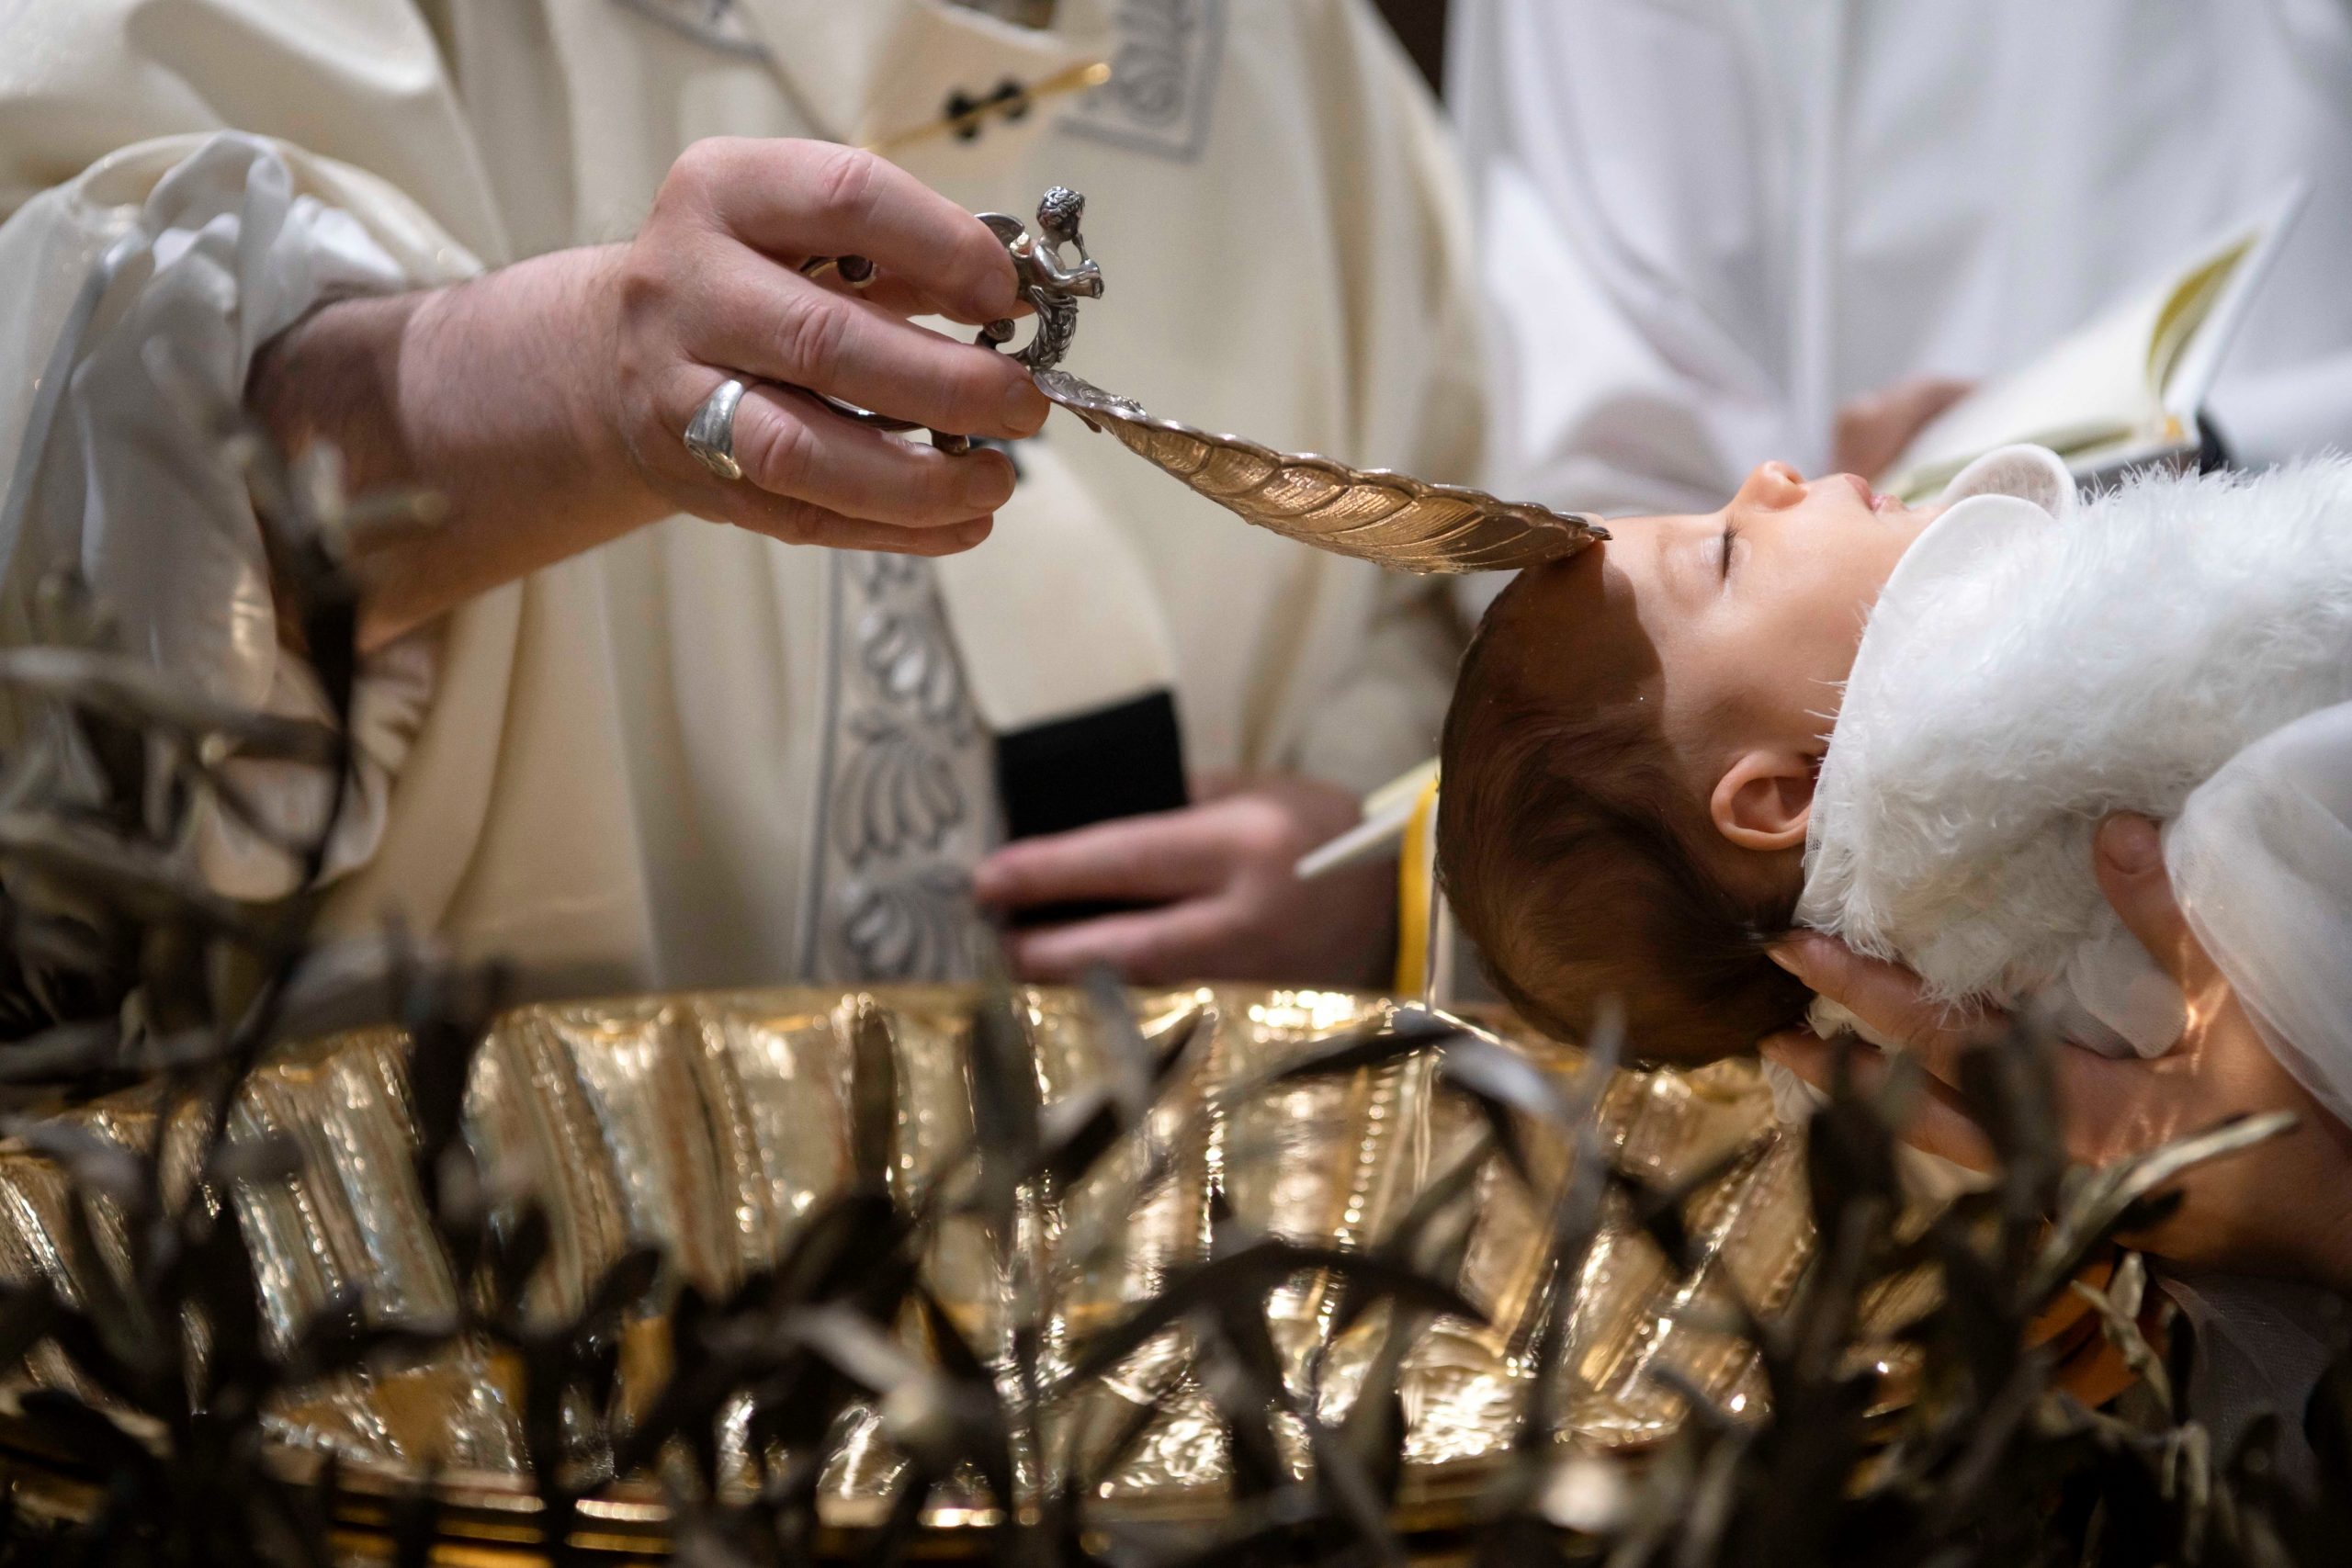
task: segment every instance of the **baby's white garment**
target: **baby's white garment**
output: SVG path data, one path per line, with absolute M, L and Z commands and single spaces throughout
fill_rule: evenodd
M 2038 448 L 2012 448 L 1973 464 L 1946 492 L 1951 505 L 1899 562 L 1871 615 L 1815 794 L 1800 919 L 1917 969 L 1936 996 L 2033 1003 L 2076 1043 L 2154 1055 L 2177 1041 L 2183 999 L 2098 894 L 2090 840 L 2108 810 L 2133 808 L 2165 819 L 2166 867 L 2186 915 L 2279 1060 L 2340 1121 L 2352 1118 L 2352 461 L 2324 458 L 2255 477 L 2152 478 L 2085 504 L 2055 457 Z M 2284 1280 L 2167 1277 L 2166 1288 L 2188 1309 L 2199 1340 L 2190 1405 L 2225 1435 L 2264 1412 L 2282 1416 L 2293 1455 L 2301 1409 L 2344 1330 L 2343 1304 Z M 1858 1026 L 1840 1010 L 1816 1004 L 1815 1029 Z
M 2040 1005 L 2078 1043 L 2155 1055 L 2178 1038 L 2182 998 L 2103 900 L 2093 872 L 2092 834 L 2107 812 L 2137 809 L 2165 821 L 2177 892 L 2248 1004 L 2306 1043 L 2280 1057 L 2340 1113 L 2352 1120 L 2352 989 L 2337 959 L 2299 948 L 2291 969 L 2272 947 L 2282 921 L 2329 919 L 2337 936 L 2352 931 L 2352 708 L 2329 724 L 2319 716 L 2352 698 L 2352 460 L 2325 457 L 2253 476 L 2151 477 L 2083 502 L 2056 457 L 2039 448 L 2006 448 L 1954 479 L 1948 509 L 1906 553 L 1878 598 L 1854 665 L 1815 796 L 1799 919 L 1918 971 L 1934 997 Z M 2333 828 L 2332 863 L 2305 858 L 2319 823 Z M 2301 815 L 2282 830 L 2286 797 Z

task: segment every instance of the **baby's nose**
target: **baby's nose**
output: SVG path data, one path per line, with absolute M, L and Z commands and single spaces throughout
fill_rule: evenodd
M 1778 460 L 1769 460 L 1757 466 L 1741 487 L 1739 501 L 1770 508 L 1784 507 L 1804 500 L 1807 485 L 1801 472 L 1790 464 Z

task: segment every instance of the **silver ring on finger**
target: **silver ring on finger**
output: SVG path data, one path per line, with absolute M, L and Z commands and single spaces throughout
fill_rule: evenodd
M 682 436 L 686 448 L 711 474 L 724 481 L 742 479 L 742 469 L 732 450 L 735 416 L 747 387 L 743 380 L 729 377 L 719 384 L 695 412 Z

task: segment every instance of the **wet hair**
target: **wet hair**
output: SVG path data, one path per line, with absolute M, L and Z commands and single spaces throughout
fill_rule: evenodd
M 1498 990 L 1530 1023 L 1564 1041 L 1580 1038 L 1606 998 L 1623 1005 L 1629 1051 L 1644 1058 L 1690 1064 L 1746 1053 L 1760 1036 L 1796 1021 L 1810 998 L 1805 987 L 1765 957 L 1766 945 L 1792 926 L 1797 886 L 1744 897 L 1713 872 L 1702 850 L 1714 829 L 1678 772 L 1660 724 L 1660 704 L 1645 699 L 1639 671 L 1596 667 L 1552 671 L 1539 692 L 1513 636 L 1510 590 L 1492 607 L 1464 655 L 1443 732 L 1438 855 L 1440 883 Z

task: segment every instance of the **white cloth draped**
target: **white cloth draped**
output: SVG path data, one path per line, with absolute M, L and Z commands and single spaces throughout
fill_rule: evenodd
M 2314 711 L 2249 746 L 2196 790 L 2165 837 L 2166 863 L 2190 927 L 2234 988 L 2278 1059 L 2339 1120 L 2352 1126 L 2352 703 Z

